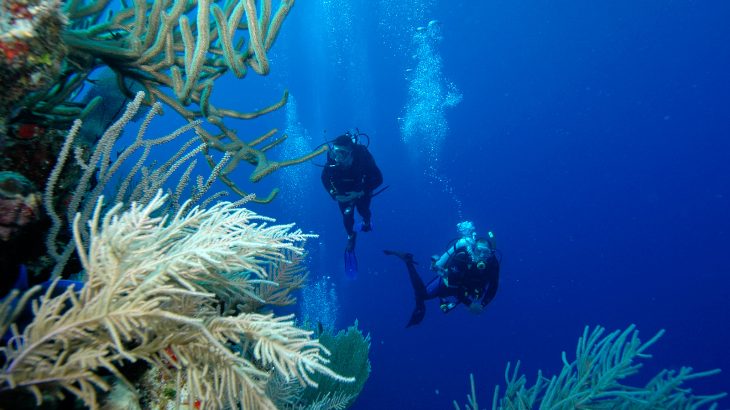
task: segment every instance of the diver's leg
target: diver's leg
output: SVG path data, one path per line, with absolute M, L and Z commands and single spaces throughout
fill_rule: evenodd
M 384 254 L 389 255 L 396 256 L 402 260 L 406 263 L 410 262 L 408 261 L 413 261 L 413 254 L 407 252 L 403 252 L 390 250 L 383 250 Z M 418 263 L 414 262 L 412 263 L 416 264 Z
M 432 299 L 437 297 L 441 297 L 443 293 L 442 288 L 443 290 L 443 281 L 440 276 L 436 276 L 430 280 L 428 284 L 425 287 L 425 300 Z
M 408 327 L 419 324 L 425 316 L 426 311 L 426 307 L 424 302 L 427 298 L 427 289 L 416 270 L 412 259 L 405 262 L 408 270 L 409 276 L 414 292 L 416 305 L 408 322 L 406 327 Z
M 339 208 L 342 214 L 343 218 L 343 223 L 346 230 L 348 236 L 354 234 L 354 212 L 352 203 L 348 203 L 338 202 Z
M 407 267 L 408 272 L 412 287 L 413 288 L 417 304 L 422 303 L 427 299 L 427 290 L 415 267 L 415 265 L 412 259 L 405 262 Z
M 347 242 L 345 250 L 347 252 L 353 252 L 355 248 L 356 240 L 356 233 L 353 228 L 354 228 L 354 205 L 351 203 L 347 203 L 339 202 L 338 204 L 343 217 L 343 223 L 347 233 Z
M 361 231 L 368 232 L 372 230 L 372 226 L 371 221 L 372 214 L 370 209 L 371 199 L 370 195 L 365 195 L 356 202 L 357 212 L 362 216 L 363 220 L 363 225 Z

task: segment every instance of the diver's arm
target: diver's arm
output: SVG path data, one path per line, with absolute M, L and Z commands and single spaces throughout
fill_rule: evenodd
M 332 199 L 336 199 L 337 192 L 332 182 L 332 178 L 331 173 L 329 168 L 325 164 L 325 168 L 322 171 L 321 176 L 321 180 L 323 185 L 325 189 Z
M 440 273 L 440 274 L 445 270 L 445 266 L 449 259 L 453 253 L 453 247 L 451 247 L 440 257 L 434 261 L 431 267 L 431 269 Z

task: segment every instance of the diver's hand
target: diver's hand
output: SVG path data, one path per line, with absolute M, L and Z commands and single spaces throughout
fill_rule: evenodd
M 473 302 L 469 305 L 469 312 L 473 314 L 477 315 L 481 314 L 484 310 L 484 307 L 480 302 L 477 301 Z
M 340 202 L 350 202 L 363 196 L 365 192 L 361 191 L 350 191 L 348 192 L 347 192 L 343 195 L 339 195 L 335 196 L 335 199 Z
M 442 271 L 446 270 L 442 268 L 437 265 L 438 260 L 440 259 L 439 255 L 435 254 L 431 256 L 430 261 L 431 261 L 430 268 L 433 271 L 439 272 L 440 275 Z

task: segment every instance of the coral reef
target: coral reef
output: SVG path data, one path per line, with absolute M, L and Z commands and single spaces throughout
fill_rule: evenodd
M 48 215 L 47 256 L 55 266 L 45 292 L 38 285 L 25 292 L 14 290 L 0 302 L 0 331 L 7 341 L 0 350 L 0 400 L 11 407 L 32 397 L 35 403 L 65 408 L 70 403 L 54 401 L 65 396 L 92 408 L 116 400 L 109 392 L 121 393 L 124 401 L 148 407 L 154 398 L 166 397 L 173 407 L 272 409 L 281 392 L 272 385 L 315 388 L 329 378 L 350 384 L 355 378 L 332 371 L 327 348 L 308 331 L 296 327 L 293 315 L 275 316 L 272 307 L 294 304 L 293 291 L 304 285 L 306 273 L 299 265 L 306 234 L 240 207 L 247 200 L 269 202 L 277 191 L 261 198 L 249 197 L 229 176 L 242 161 L 255 166 L 249 180 L 255 182 L 279 168 L 299 163 L 323 152 L 325 147 L 290 160 L 271 161 L 266 152 L 284 141 L 286 136 L 271 140 L 277 129 L 246 142 L 223 123 L 224 118 L 253 119 L 284 106 L 289 96 L 256 112 L 244 113 L 217 107 L 209 100 L 216 80 L 229 71 L 241 78 L 249 68 L 262 75 L 269 73 L 268 53 L 294 0 L 281 0 L 275 9 L 270 0 L 186 0 L 115 2 L 108 0 L 11 0 L 2 3 L 0 50 L 2 87 L 17 87 L 0 112 L 0 169 L 8 173 L 7 206 L 19 212 L 7 213 L 8 238 L 39 214 L 36 187 L 46 186 L 42 201 Z M 81 98 L 99 67 L 113 70 L 121 94 L 132 100 L 127 110 L 99 136 L 80 137 L 81 120 L 100 107 L 101 97 Z M 148 124 L 161 110 L 161 102 L 191 121 L 166 136 L 145 138 Z M 154 166 L 146 163 L 152 149 L 194 128 L 197 135 L 173 150 L 174 154 Z M 130 146 L 115 153 L 116 142 L 143 102 L 151 106 Z M 245 199 L 214 204 L 223 193 L 207 193 L 217 177 Z M 203 154 L 212 169 L 209 176 L 191 180 L 197 154 Z M 346 403 L 354 397 L 334 387 L 316 402 Z M 60 278 L 74 272 L 81 282 L 62 287 Z M 203 127 L 202 118 L 219 130 L 212 133 Z M 56 131 L 74 124 L 65 139 Z M 102 194 L 112 192 L 114 199 L 105 205 Z M 135 86 L 146 90 L 146 94 L 134 94 Z M 367 362 L 367 349 L 358 350 Z
M 357 327 L 357 322 L 352 326 L 337 333 L 333 330 L 319 331 L 319 341 L 330 353 L 330 368 L 338 374 L 347 375 L 352 375 L 354 382 L 343 383 L 339 380 L 329 379 L 318 374 L 312 377 L 317 383 L 317 387 L 306 386 L 278 377 L 271 377 L 267 386 L 268 395 L 275 398 L 274 403 L 279 410 L 305 410 L 346 409 L 352 405 L 361 392 L 369 376 L 371 367 L 368 358 L 368 354 L 370 347 L 370 337 L 364 335 Z
M 21 270 L 20 263 L 29 257 L 40 258 L 43 254 L 43 250 L 37 247 L 37 237 L 47 227 L 40 221 L 43 214 L 42 206 L 41 193 L 32 181 L 15 172 L 0 171 L 0 266 L 3 270 L 0 275 L 0 297 L 4 296 L 13 286 Z
M 308 273 L 304 265 L 304 254 L 300 253 L 286 252 L 286 258 L 279 261 L 267 267 L 266 281 L 262 281 L 254 284 L 256 298 L 246 298 L 239 302 L 245 309 L 258 311 L 263 308 L 280 307 L 293 305 L 297 302 L 293 293 L 303 288 L 307 278 Z
M 67 20 L 61 9 L 61 2 L 57 0 L 4 0 L 0 5 L 0 84 L 4 93 L 0 101 L 0 165 L 0 170 L 11 171 L 21 174 L 38 186 L 43 186 L 59 148 L 58 138 L 59 134 L 48 130 L 48 126 L 41 118 L 36 116 L 21 102 L 26 97 L 34 92 L 43 92 L 52 86 L 59 76 L 67 50 L 61 38 Z
M 109 126 L 92 149 L 76 140 L 84 122 L 77 120 L 67 135 L 46 184 L 43 198 L 46 211 L 52 223 L 46 238 L 46 249 L 55 264 L 52 276 L 58 276 L 73 252 L 74 242 L 63 236 L 64 228 L 69 228 L 77 212 L 85 220 L 89 219 L 98 199 L 111 185 L 115 185 L 114 202 L 129 205 L 133 202 L 147 203 L 174 175 L 179 177 L 174 187 L 168 189 L 171 198 L 168 204 L 177 211 L 186 197 L 196 203 L 208 191 L 225 161 L 225 157 L 205 181 L 201 175 L 194 184 L 189 180 L 196 162 L 193 158 L 203 150 L 204 144 L 196 136 L 181 144 L 177 138 L 194 128 L 198 123 L 194 122 L 183 126 L 166 135 L 155 138 L 146 138 L 145 132 L 152 121 L 161 111 L 161 104 L 155 103 L 141 122 L 135 140 L 122 148 L 117 143 L 125 128 L 139 113 L 145 93 L 139 92 L 129 104 L 118 120 Z M 146 163 L 152 149 L 174 141 L 179 143 L 168 160 L 152 169 L 152 164 Z M 63 186 L 64 197 L 56 193 L 60 182 L 69 180 L 62 177 L 69 174 L 74 175 L 73 185 Z M 220 193 L 212 196 L 203 205 L 220 197 Z M 184 169 L 182 175 L 176 174 L 177 169 Z M 118 156 L 112 161 L 115 150 Z M 119 170 L 125 168 L 124 176 Z
M 368 357 L 370 346 L 370 337 L 362 334 L 357 322 L 352 326 L 336 333 L 330 330 L 325 331 L 319 335 L 319 341 L 330 353 L 331 364 L 330 368 L 338 374 L 352 376 L 355 382 L 345 384 L 338 380 L 321 377 L 315 374 L 314 378 L 318 383 L 317 389 L 307 387 L 298 401 L 301 403 L 313 403 L 328 397 L 332 397 L 338 394 L 348 396 L 345 407 L 350 406 L 361 392 L 370 374 L 371 366 Z
M 43 54 L 43 59 L 27 57 L 35 71 L 47 62 L 56 68 L 54 75 L 44 75 L 54 81 L 46 87 L 23 87 L 6 111 L 21 107 L 34 117 L 33 126 L 43 129 L 67 128 L 76 118 L 86 118 L 101 101 L 100 97 L 80 102 L 76 97 L 85 85 L 94 82 L 90 77 L 98 68 L 106 67 L 114 72 L 120 92 L 131 99 L 137 86 L 146 92 L 148 105 L 160 100 L 190 121 L 203 118 L 220 130 L 212 133 L 201 127 L 197 130 L 206 141 L 209 149 L 229 153 L 232 160 L 219 176 L 232 190 L 243 196 L 247 195 L 229 175 L 242 161 L 255 166 L 248 181 L 256 182 L 280 168 L 303 162 L 323 152 L 323 148 L 283 161 L 273 161 L 265 156 L 267 151 L 285 141 L 286 135 L 269 142 L 276 133 L 276 128 L 246 143 L 222 122 L 224 118 L 253 119 L 282 107 L 287 101 L 287 91 L 278 102 L 254 112 L 243 112 L 215 107 L 210 98 L 215 81 L 229 71 L 239 78 L 245 77 L 248 66 L 260 75 L 267 75 L 271 67 L 267 56 L 293 4 L 293 0 L 281 0 L 275 9 L 271 0 L 208 0 L 197 2 L 178 0 L 163 2 L 136 1 L 130 5 L 124 3 L 118 10 L 111 0 L 77 0 L 64 3 L 61 11 L 68 16 L 69 24 L 63 29 L 57 24 L 48 26 L 55 29 L 49 41 L 59 45 L 57 55 Z M 58 0 L 31 0 L 40 4 L 34 9 L 53 10 L 52 16 L 61 15 Z M 13 48 L 31 49 L 33 37 L 13 38 Z M 22 27 L 42 22 L 40 13 L 23 12 L 29 16 Z M 274 189 L 268 196 L 255 199 L 258 203 L 271 201 L 278 191 Z M 7 124 L 22 122 L 14 116 L 4 120 Z M 6 51 L 16 60 L 23 54 L 16 51 Z M 217 163 L 206 151 L 208 160 L 212 167 Z M 25 29 L 15 28 L 13 33 L 24 33 Z
M 269 150 L 285 141 L 286 135 L 273 139 L 276 128 L 247 142 L 223 123 L 226 118 L 253 119 L 279 108 L 286 103 L 288 94 L 285 90 L 280 100 L 255 112 L 242 112 L 218 107 L 210 102 L 215 81 L 230 71 L 239 78 L 244 78 L 249 68 L 263 76 L 271 70 L 267 55 L 293 5 L 293 1 L 216 0 L 192 1 L 185 0 L 117 2 L 110 0 L 5 0 L 0 5 L 0 82 L 5 94 L 0 104 L 0 170 L 18 173 L 40 187 L 44 185 L 63 146 L 63 134 L 75 120 L 94 116 L 97 131 L 105 128 L 121 110 L 122 98 L 133 100 L 136 90 L 146 90 L 146 104 L 152 106 L 159 102 L 173 109 L 190 122 L 208 120 L 195 123 L 196 131 L 206 144 L 199 150 L 215 173 L 235 193 L 245 197 L 247 193 L 232 176 L 243 162 L 255 167 L 247 181 L 256 182 L 280 168 L 301 163 L 323 152 L 324 147 L 291 159 L 276 161 L 267 157 Z M 66 190 L 80 174 L 78 170 L 63 174 L 57 184 L 55 202 L 65 204 L 71 194 Z M 16 270 L 18 262 L 32 267 L 31 276 L 46 275 L 43 262 L 26 253 L 8 270 Z M 77 143 L 92 152 L 100 133 L 89 132 L 78 136 Z M 113 73 L 117 96 L 110 98 L 108 83 L 99 73 L 102 68 Z M 257 202 L 270 202 L 279 191 L 273 189 L 268 195 L 252 198 Z M 88 87 L 106 87 L 103 92 L 89 92 Z M 227 158 L 226 164 L 219 166 L 221 154 Z
M 71 397 L 92 408 L 115 408 L 114 402 L 121 399 L 127 408 L 152 408 L 166 403 L 171 408 L 222 408 L 273 409 L 285 392 L 324 386 L 328 377 L 339 381 L 311 403 L 347 403 L 355 397 L 342 388 L 356 379 L 339 374 L 330 367 L 359 362 L 335 352 L 340 364 L 329 361 L 330 351 L 308 331 L 296 327 L 293 315 L 275 316 L 272 308 L 294 304 L 293 291 L 304 285 L 306 273 L 302 266 L 303 243 L 312 236 L 241 207 L 245 200 L 208 205 L 220 197 L 215 194 L 202 198 L 225 161 L 216 166 L 209 177 L 189 186 L 194 156 L 203 148 L 193 148 L 195 137 L 154 170 L 144 164 L 152 149 L 174 139 L 197 124 L 191 123 L 163 137 L 147 139 L 144 134 L 151 120 L 158 114 L 159 105 L 153 106 L 142 122 L 136 139 L 112 161 L 111 154 L 119 136 L 140 108 L 145 94 L 139 92 L 118 121 L 111 125 L 89 153 L 73 145 L 82 123 L 79 119 L 68 134 L 47 184 L 43 199 L 53 222 L 47 245 L 59 272 L 69 266 L 68 249 L 77 252 L 81 281 L 69 286 L 55 278 L 41 295 L 38 285 L 23 293 L 16 290 L 0 302 L 0 332 L 8 342 L 0 349 L 0 398 L 11 404 L 33 401 L 51 408 L 64 408 Z M 82 171 L 62 212 L 54 201 L 56 185 L 66 171 L 78 168 Z M 60 235 L 67 224 L 65 218 L 72 218 L 72 244 L 64 247 Z M 162 186 L 180 168 L 183 175 L 176 186 L 163 195 Z M 102 194 L 113 186 L 115 206 L 105 206 Z M 134 161 L 130 171 L 116 175 L 127 160 Z M 368 343 L 357 358 L 367 362 Z
M 21 175 L 13 172 L 6 172 L 0 171 L 0 243 L 5 242 L 16 236 L 25 227 L 39 220 L 41 212 L 40 208 L 41 202 L 41 194 L 29 180 Z
M 695 373 L 691 367 L 682 367 L 679 371 L 664 370 L 657 374 L 643 388 L 623 384 L 623 380 L 637 373 L 642 365 L 635 360 L 652 357 L 645 352 L 664 334 L 663 329 L 644 344 L 640 341 L 636 327 L 632 325 L 622 331 L 615 331 L 604 336 L 605 329 L 599 326 L 590 331 L 587 326 L 578 342 L 575 361 L 569 362 L 564 351 L 562 355 L 563 368 L 558 376 L 546 377 L 539 371 L 534 385 L 528 388 L 526 376 L 519 374 L 519 360 L 512 371 L 509 363 L 505 371 L 506 387 L 503 397 L 499 395 L 499 386 L 495 387 L 492 410 L 513 409 L 575 409 L 579 408 L 602 409 L 698 409 L 704 406 L 714 409 L 718 400 L 725 397 L 726 393 L 710 395 L 696 395 L 684 384 L 689 381 L 718 374 L 719 369 Z M 471 393 L 467 397 L 466 410 L 479 410 L 473 376 L 470 375 Z M 455 409 L 460 410 L 459 403 L 453 401 Z
M 66 48 L 61 40 L 61 33 L 65 26 L 66 19 L 60 8 L 61 4 L 60 0 L 4 0 L 0 5 L 0 82 L 3 86 L 3 97 L 0 101 L 0 118 L 5 118 L 18 102 L 31 92 L 46 88 L 55 81 L 61 70 L 61 63 L 66 55 Z M 22 137 L 23 133 L 17 134 Z
M 74 239 L 87 278 L 80 290 L 70 287 L 57 296 L 52 295 L 52 286 L 34 305 L 34 319 L 22 331 L 11 325 L 15 316 L 5 303 L 0 308 L 0 330 L 11 329 L 12 338 L 1 350 L 0 393 L 12 393 L 19 389 L 32 391 L 38 404 L 42 403 L 44 390 L 58 396 L 64 390 L 79 397 L 87 406 L 97 407 L 100 392 L 109 391 L 113 379 L 129 384 L 123 372 L 123 363 L 145 362 L 175 381 L 177 393 L 186 390 L 188 407 L 221 408 L 275 408 L 264 388 L 273 372 L 307 386 L 318 387 L 313 374 L 320 373 L 341 382 L 349 382 L 355 379 L 341 376 L 327 367 L 327 349 L 310 337 L 311 333 L 295 327 L 291 316 L 278 317 L 250 312 L 225 313 L 221 307 L 234 295 L 252 294 L 251 279 L 267 277 L 265 266 L 285 259 L 285 251 L 301 252 L 300 244 L 310 236 L 287 225 L 267 225 L 271 220 L 231 203 L 220 203 L 207 210 L 185 205 L 173 216 L 161 213 L 167 198 L 159 193 L 146 204 L 135 204 L 121 214 L 121 203 L 104 213 L 101 199 L 97 204 L 91 220 L 87 222 L 88 246 L 81 239 L 81 216 L 77 214 L 74 224 Z

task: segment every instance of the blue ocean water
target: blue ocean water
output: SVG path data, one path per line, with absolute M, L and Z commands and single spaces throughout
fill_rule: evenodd
M 473 372 L 482 408 L 490 404 L 494 385 L 504 385 L 504 366 L 519 359 L 531 384 L 539 368 L 548 375 L 560 371 L 562 350 L 571 357 L 585 326 L 601 325 L 612 331 L 636 324 L 644 341 L 663 328 L 667 333 L 653 346 L 636 382 L 646 381 L 663 368 L 724 369 L 722 374 L 692 383 L 693 391 L 706 394 L 730 390 L 730 278 L 730 24 L 730 3 L 723 1 L 450 1 L 418 0 L 392 1 L 298 0 L 271 52 L 272 72 L 267 78 L 251 78 L 216 88 L 218 103 L 247 111 L 274 103 L 286 88 L 292 94 L 287 108 L 258 120 L 241 123 L 238 134 L 256 136 L 275 126 L 287 131 L 289 139 L 277 153 L 283 156 L 302 153 L 354 127 L 369 135 L 371 150 L 390 188 L 373 200 L 374 230 L 358 237 L 359 278 L 345 279 L 342 257 L 346 237 L 337 208 L 319 183 L 322 159 L 281 171 L 252 189 L 264 195 L 274 185 L 283 189 L 275 203 L 255 210 L 321 235 L 309 245 L 312 280 L 334 288 L 338 306 L 321 316 L 343 328 L 358 320 L 360 328 L 371 335 L 372 374 L 354 409 L 445 409 L 464 402 Z M 429 279 L 428 257 L 445 250 L 460 220 L 473 220 L 481 234 L 494 230 L 503 258 L 500 291 L 482 315 L 474 316 L 460 308 L 444 316 L 434 300 L 428 303 L 426 318 L 418 327 L 404 328 L 413 307 L 413 296 L 403 264 L 381 252 L 386 248 L 414 252 L 424 279 Z M 730 399 L 723 399 L 720 408 L 730 408 Z

